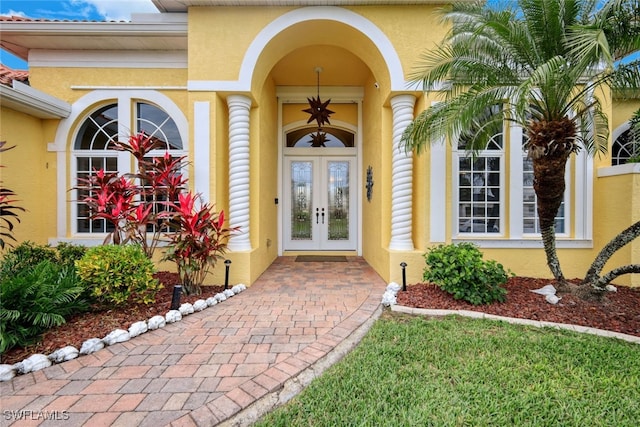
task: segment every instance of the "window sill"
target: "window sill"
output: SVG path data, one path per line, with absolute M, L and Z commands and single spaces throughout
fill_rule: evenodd
M 598 168 L 597 173 L 598 177 L 602 177 L 622 175 L 629 174 L 640 174 L 640 163 L 626 163 L 626 164 L 614 166 Z
M 67 243 L 75 245 L 82 245 L 88 247 L 102 246 L 106 236 L 102 236 L 92 237 L 89 236 L 85 237 L 59 238 L 52 238 L 48 239 L 48 243 L 52 246 L 55 246 L 60 243 Z M 163 247 L 167 246 L 167 242 L 160 241 L 157 247 Z
M 535 249 L 543 249 L 543 244 L 541 238 L 521 239 L 508 239 L 504 238 L 500 239 L 492 238 L 473 238 L 456 238 L 452 239 L 452 243 L 470 242 L 476 245 L 480 248 L 505 248 L 512 249 L 517 248 L 526 249 L 530 248 Z M 578 239 L 556 238 L 556 247 L 559 249 L 574 249 L 578 248 L 587 249 L 593 248 L 593 241 L 585 239 Z

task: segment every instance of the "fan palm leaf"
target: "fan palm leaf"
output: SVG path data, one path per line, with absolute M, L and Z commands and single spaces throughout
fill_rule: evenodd
M 604 3 L 594 0 L 519 0 L 517 5 L 498 10 L 482 3 L 456 3 L 441 9 L 441 20 L 451 28 L 441 43 L 421 55 L 409 81 L 427 91 L 438 91 L 441 100 L 419 114 L 403 133 L 404 148 L 420 153 L 437 141 L 447 140 L 473 153 L 483 149 L 505 120 L 520 124 L 528 138 L 528 152 L 533 161 L 538 213 L 548 265 L 557 280 L 564 280 L 556 252 L 554 221 L 564 196 L 564 171 L 570 155 L 582 148 L 591 154 L 606 152 L 609 135 L 607 117 L 602 108 L 602 93 L 617 82 L 626 84 L 628 88 L 637 88 L 636 82 L 640 83 L 637 67 L 616 67 L 615 61 L 622 55 L 638 48 L 638 32 L 627 27 L 638 28 L 638 21 L 620 30 L 621 21 L 638 11 L 637 2 L 610 0 Z

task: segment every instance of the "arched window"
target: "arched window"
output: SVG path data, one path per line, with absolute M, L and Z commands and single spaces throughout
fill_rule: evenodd
M 629 128 L 620 134 L 612 144 L 612 166 L 621 165 L 627 163 L 630 158 L 638 158 L 640 161 L 640 141 L 634 136 L 634 132 Z
M 125 173 L 130 171 L 133 160 L 130 154 L 114 150 L 114 143 L 120 139 L 125 140 L 131 135 L 142 132 L 155 139 L 163 142 L 163 148 L 149 153 L 150 157 L 162 156 L 167 150 L 173 158 L 185 155 L 182 139 L 175 122 L 167 112 L 155 105 L 142 101 L 135 101 L 133 110 L 135 113 L 132 122 L 123 119 L 119 111 L 122 106 L 117 103 L 111 103 L 97 108 L 82 122 L 75 136 L 72 153 L 73 188 L 77 187 L 80 179 L 87 178 L 102 168 L 107 173 Z M 90 219 L 89 207 L 84 203 L 79 201 L 88 195 L 87 190 L 76 190 L 72 215 L 75 233 L 107 233 L 112 231 L 112 225 L 103 219 Z M 133 129 L 133 132 L 123 132 L 122 129 Z
M 287 133 L 286 138 L 286 147 L 304 148 L 309 147 L 319 147 L 334 148 L 355 147 L 355 134 L 345 129 L 325 126 L 320 129 L 313 127 L 307 127 L 294 130 Z

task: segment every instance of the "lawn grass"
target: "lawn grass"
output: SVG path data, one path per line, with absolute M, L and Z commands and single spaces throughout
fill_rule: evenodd
M 403 315 L 386 311 L 356 348 L 340 362 L 332 367 L 289 403 L 262 418 L 256 426 L 608 426 L 640 426 L 640 345 L 611 339 L 565 331 L 519 326 L 495 321 L 452 317 L 433 319 Z

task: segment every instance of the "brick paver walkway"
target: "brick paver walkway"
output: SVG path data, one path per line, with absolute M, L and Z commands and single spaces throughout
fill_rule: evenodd
M 183 426 L 244 425 L 279 401 L 285 401 L 348 350 L 347 342 L 355 343 L 378 314 L 385 283 L 362 258 L 352 257 L 346 262 L 295 262 L 292 256 L 277 259 L 252 287 L 236 296 L 204 311 L 186 316 L 182 321 L 76 359 L 0 383 L 2 425 L 128 426 Z M 52 415 L 57 421 L 40 419 Z

